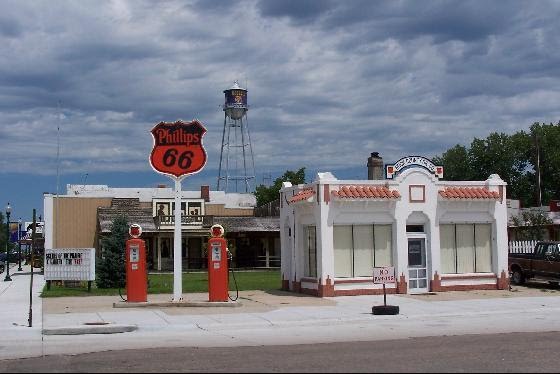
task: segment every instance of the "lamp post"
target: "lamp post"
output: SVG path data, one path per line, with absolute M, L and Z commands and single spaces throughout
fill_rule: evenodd
M 11 207 L 8 201 L 8 205 L 6 207 L 6 238 L 6 275 L 4 281 L 12 281 L 12 280 L 9 274 L 9 253 L 10 255 L 9 246 L 9 238 L 10 240 L 9 226 L 11 210 Z
M 20 238 L 21 232 L 22 220 L 20 217 L 18 220 L 18 265 L 19 263 L 18 271 L 23 271 L 21 264 L 21 259 L 22 255 L 21 248 L 21 236 Z

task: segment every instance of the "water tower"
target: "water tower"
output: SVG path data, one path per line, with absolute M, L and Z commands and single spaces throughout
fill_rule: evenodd
M 223 107 L 224 115 L 224 122 L 217 189 L 227 192 L 245 192 L 247 193 L 252 191 L 252 184 L 255 178 L 254 164 L 254 160 L 247 118 L 247 90 L 240 87 L 236 80 L 232 87 L 223 91 L 225 95 L 225 102 Z M 241 183 L 245 191 L 239 191 L 239 184 Z

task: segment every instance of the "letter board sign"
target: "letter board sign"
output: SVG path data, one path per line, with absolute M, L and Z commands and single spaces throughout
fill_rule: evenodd
M 95 281 L 95 248 L 64 248 L 62 249 L 45 249 L 44 266 L 44 279 L 48 281 L 53 280 L 84 281 Z

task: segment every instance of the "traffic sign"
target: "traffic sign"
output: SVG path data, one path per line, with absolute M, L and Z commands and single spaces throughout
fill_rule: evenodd
M 395 276 L 394 267 L 374 267 L 373 270 L 373 283 L 376 284 L 380 284 L 395 283 Z
M 151 131 L 154 141 L 154 145 L 150 157 L 150 163 L 154 170 L 160 173 L 172 176 L 177 178 L 198 172 L 205 166 L 207 158 L 206 152 L 203 146 L 202 139 L 206 131 L 203 125 L 197 120 L 186 122 L 179 120 L 175 122 L 159 122 Z

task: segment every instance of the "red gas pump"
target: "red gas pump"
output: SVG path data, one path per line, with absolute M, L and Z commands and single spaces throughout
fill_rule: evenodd
M 209 302 L 228 302 L 228 274 L 227 241 L 223 238 L 224 232 L 222 225 L 213 225 L 211 228 L 211 233 L 212 237 L 208 240 L 208 277 L 209 283 L 208 287 L 209 293 Z
M 139 238 L 142 232 L 140 225 L 132 224 L 129 230 L 130 239 L 126 241 L 126 284 L 127 302 L 147 302 L 147 279 L 146 258 L 145 241 Z

